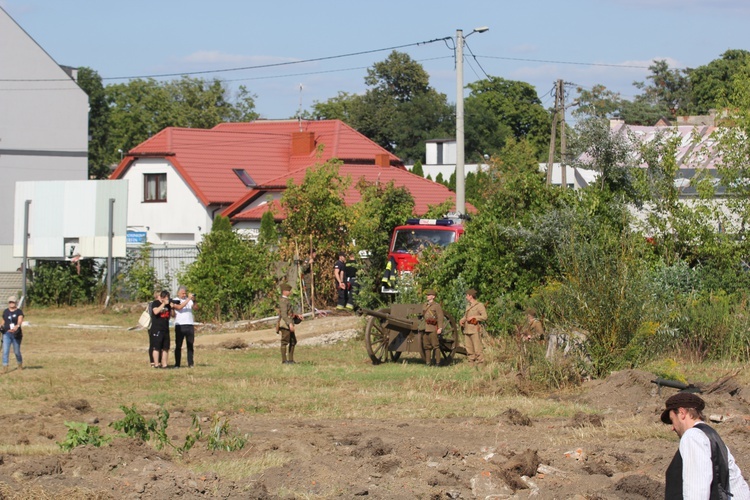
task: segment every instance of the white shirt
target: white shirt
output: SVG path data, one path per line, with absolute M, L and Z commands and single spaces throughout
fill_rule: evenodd
M 688 500 L 708 500 L 710 496 L 710 486 L 713 479 L 713 471 L 711 457 L 711 447 L 709 439 L 704 432 L 696 428 L 690 428 L 685 431 L 680 439 L 679 450 L 683 463 L 682 471 L 683 483 L 683 499 Z M 728 448 L 729 486 L 732 500 L 750 500 L 750 489 Z
M 193 304 L 192 300 L 185 298 L 187 299 L 180 299 L 180 304 L 184 304 L 185 302 L 189 302 L 183 308 L 179 309 L 174 309 L 175 313 L 175 318 L 174 325 L 194 325 Z

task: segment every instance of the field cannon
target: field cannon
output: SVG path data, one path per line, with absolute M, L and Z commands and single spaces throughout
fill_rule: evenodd
M 389 361 L 397 361 L 403 353 L 418 353 L 423 361 L 427 361 L 422 345 L 422 331 L 424 324 L 420 316 L 423 304 L 391 304 L 390 307 L 377 310 L 362 309 L 363 313 L 369 316 L 365 328 L 365 346 L 374 365 Z M 461 331 L 452 315 L 445 313 L 443 332 L 439 337 L 441 357 L 440 365 L 446 365 L 452 362 L 456 354 L 466 354 L 465 348 L 460 345 Z

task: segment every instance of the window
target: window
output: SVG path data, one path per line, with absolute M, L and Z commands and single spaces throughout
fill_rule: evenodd
M 144 202 L 167 202 L 167 175 L 165 174 L 144 174 Z
M 246 171 L 245 169 L 232 169 L 233 171 L 246 187 L 255 187 L 256 185 L 255 181 L 252 178 Z

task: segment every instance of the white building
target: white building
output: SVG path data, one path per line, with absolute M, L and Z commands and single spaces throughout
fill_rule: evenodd
M 88 120 L 88 97 L 75 81 L 75 71 L 61 67 L 0 7 L 0 185 L 4 193 L 0 198 L 0 266 L 0 272 L 14 271 L 21 266 L 21 258 L 13 256 L 14 211 L 15 185 L 17 181 L 54 180 L 85 180 L 87 176 Z

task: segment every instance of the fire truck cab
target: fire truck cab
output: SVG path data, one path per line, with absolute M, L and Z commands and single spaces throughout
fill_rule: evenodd
M 394 227 L 389 249 L 389 257 L 395 260 L 399 272 L 411 272 L 418 261 L 421 253 L 425 248 L 432 246 L 445 247 L 454 242 L 464 233 L 464 228 L 460 218 L 448 217 L 440 219 L 408 219 L 405 225 Z

